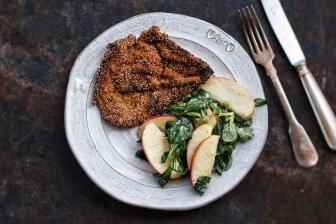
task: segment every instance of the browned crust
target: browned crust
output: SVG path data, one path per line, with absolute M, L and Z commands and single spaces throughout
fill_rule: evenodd
M 93 101 L 99 108 L 103 119 L 114 126 L 121 127 L 133 127 L 139 125 L 154 115 L 160 114 L 170 105 L 182 99 L 188 94 L 199 88 L 213 73 L 209 65 L 205 62 L 186 51 L 170 40 L 166 34 L 160 32 L 158 27 L 153 26 L 148 30 L 144 31 L 137 40 L 135 36 L 131 35 L 124 39 L 108 44 L 103 60 L 96 74 L 96 81 Z

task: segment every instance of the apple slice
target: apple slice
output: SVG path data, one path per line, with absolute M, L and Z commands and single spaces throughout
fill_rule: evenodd
M 161 174 L 162 173 L 167 169 L 169 165 L 167 160 L 164 164 L 161 161 L 161 157 L 164 152 L 169 150 L 169 144 L 167 139 L 162 131 L 153 123 L 149 123 L 149 124 L 145 126 L 142 135 L 142 141 L 143 149 L 147 158 L 149 162 L 156 171 Z M 178 178 L 182 175 L 181 174 L 174 171 L 173 171 L 171 175 L 172 180 L 173 179 Z
M 194 154 L 196 148 L 199 144 L 201 142 L 206 138 L 210 136 L 212 132 L 213 127 L 209 124 L 203 124 L 195 129 L 192 135 L 192 137 L 189 141 L 187 147 L 187 162 L 189 170 L 191 167 L 191 161 Z
M 214 115 L 211 115 L 211 117 L 208 122 L 208 124 L 212 126 L 213 129 L 215 127 L 217 123 L 217 119 L 216 115 L 212 114 Z
M 197 179 L 204 176 L 207 177 L 211 177 L 212 171 L 214 165 L 216 154 L 217 147 L 219 140 L 219 136 L 217 135 L 211 135 L 202 141 L 197 147 L 191 162 L 191 180 L 193 187 L 197 183 Z
M 213 111 L 209 108 L 207 109 L 207 113 L 211 116 L 208 122 L 206 123 L 212 126 L 213 129 L 216 125 L 217 123 L 217 118 Z
M 154 123 L 160 130 L 164 130 L 167 121 L 172 121 L 176 120 L 176 116 L 172 115 L 160 115 L 155 117 L 143 123 L 138 129 L 137 134 L 138 138 L 141 138 L 144 128 L 150 123 Z
M 211 98 L 219 102 L 219 103 L 233 111 L 243 119 L 247 120 L 252 116 L 255 111 L 255 106 L 253 97 L 247 89 L 241 85 L 240 85 L 233 80 L 221 77 L 211 77 L 206 81 L 207 82 L 200 87 L 209 93 Z

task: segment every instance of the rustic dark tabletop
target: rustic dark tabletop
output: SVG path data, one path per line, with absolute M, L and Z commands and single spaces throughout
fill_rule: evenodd
M 0 0 L 0 223 L 161 223 L 336 223 L 336 154 L 328 149 L 299 80 L 280 47 L 266 20 L 259 1 L 228 0 L 209 1 L 176 0 L 86 1 Z M 320 158 L 318 165 L 310 169 L 303 169 L 296 164 L 290 145 L 285 117 L 271 83 L 260 68 L 258 68 L 269 103 L 269 131 L 266 145 L 258 161 L 247 177 L 231 192 L 208 206 L 188 212 L 163 212 L 133 207 L 122 203 L 108 196 L 92 183 L 79 166 L 69 148 L 65 135 L 63 117 L 65 92 L 70 70 L 77 56 L 84 47 L 99 34 L 109 27 L 132 16 L 147 12 L 171 12 L 188 15 L 205 20 L 218 26 L 238 40 L 246 49 L 247 47 L 240 30 L 240 23 L 237 10 L 250 3 L 255 5 L 263 23 L 276 55 L 275 64 L 286 92 L 297 116 L 305 127 L 316 147 Z M 313 73 L 335 111 L 336 91 L 336 0 L 304 0 L 300 1 L 282 0 L 283 5 L 297 36 L 301 43 Z

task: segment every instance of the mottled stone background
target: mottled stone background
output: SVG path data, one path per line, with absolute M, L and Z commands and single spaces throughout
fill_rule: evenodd
M 193 223 L 336 223 L 336 154 L 329 150 L 324 140 L 299 80 L 285 57 L 266 20 L 259 1 L 247 0 L 208 1 L 176 0 L 85 1 L 33 0 L 0 0 L 0 223 Z M 240 31 L 240 23 L 237 10 L 249 3 L 254 4 L 260 14 L 276 55 L 275 64 L 294 110 L 310 135 L 320 156 L 319 164 L 311 169 L 300 169 L 294 159 L 287 133 L 287 124 L 274 90 L 260 68 L 260 73 L 269 103 L 270 127 L 266 145 L 260 158 L 248 176 L 231 192 L 219 200 L 203 208 L 186 212 L 162 212 L 132 207 L 112 199 L 96 187 L 81 170 L 70 150 L 64 132 L 63 115 L 65 91 L 70 70 L 77 56 L 86 45 L 105 29 L 127 18 L 141 13 L 158 11 L 179 13 L 196 17 L 217 25 L 234 37 L 246 48 L 246 44 Z M 336 91 L 336 0 L 302 0 L 298 1 L 282 0 L 284 7 L 306 54 L 310 67 L 335 111 Z

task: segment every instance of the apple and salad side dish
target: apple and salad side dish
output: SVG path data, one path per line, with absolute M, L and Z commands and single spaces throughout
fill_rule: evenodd
M 142 148 L 136 152 L 137 156 L 147 160 L 157 172 L 154 176 L 157 178 L 159 184 L 163 187 L 172 179 L 176 179 L 189 174 L 192 186 L 196 191 L 202 195 L 207 189 L 213 173 L 220 175 L 231 167 L 232 161 L 231 155 L 237 144 L 246 142 L 254 136 L 252 125 L 252 116 L 255 111 L 255 107 L 267 104 L 266 100 L 259 98 L 254 99 L 247 89 L 233 80 L 220 77 L 210 77 L 201 87 L 201 89 L 187 96 L 183 102 L 179 102 L 169 107 L 164 114 L 155 117 L 143 123 L 139 128 L 137 134 L 139 138 Z
M 112 126 L 120 128 L 132 128 L 140 125 L 137 133 L 142 149 L 137 151 L 136 155 L 147 160 L 155 170 L 158 183 L 163 187 L 172 179 L 177 179 L 189 174 L 194 189 L 200 193 L 204 193 L 214 172 L 220 175 L 231 167 L 232 160 L 231 155 L 237 144 L 246 142 L 253 137 L 252 116 L 255 111 L 255 107 L 267 103 L 262 99 L 254 99 L 247 89 L 230 79 L 214 77 L 214 72 L 209 64 L 183 48 L 169 38 L 168 34 L 161 32 L 159 26 L 153 26 L 141 33 L 139 38 L 132 34 L 125 38 L 119 39 L 108 44 L 101 64 L 96 74 L 96 81 L 92 101 L 98 108 L 103 119 Z

